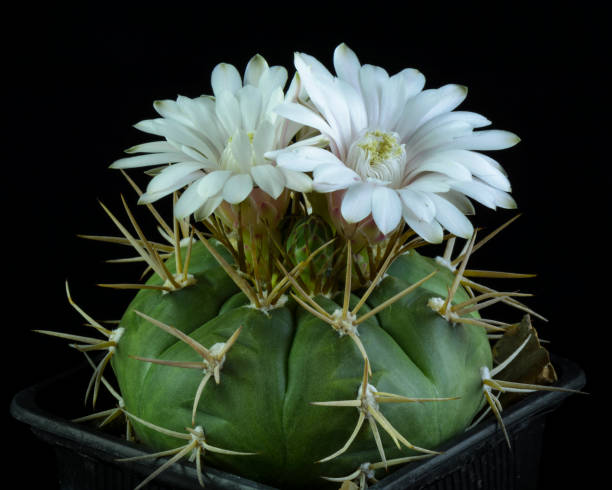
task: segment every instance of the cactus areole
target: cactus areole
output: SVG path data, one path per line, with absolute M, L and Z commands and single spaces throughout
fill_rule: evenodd
M 104 286 L 138 290 L 113 331 L 96 322 L 68 296 L 70 303 L 104 339 L 41 331 L 78 342 L 70 345 L 82 351 L 101 350 L 105 354 L 95 367 L 87 392 L 95 405 L 100 389 L 108 389 L 119 402 L 112 416 L 125 420 L 127 436 L 141 442 L 162 459 L 158 468 L 137 487 L 142 488 L 173 463 L 186 458 L 196 464 L 201 485 L 205 485 L 203 463 L 280 488 L 338 487 L 338 482 L 363 488 L 397 465 L 435 456 L 442 443 L 465 430 L 481 414 L 493 411 L 503 428 L 500 402 L 493 390 L 525 392 L 541 387 L 494 378 L 527 344 L 531 336 L 498 366 L 493 366 L 491 345 L 512 325 L 480 317 L 480 309 L 502 302 L 538 316 L 517 300 L 523 293 L 498 292 L 481 284 L 481 278 L 515 278 L 527 275 L 466 269 L 470 255 L 505 226 L 479 239 L 466 215 L 475 213 L 470 198 L 489 207 L 514 207 L 508 180 L 500 164 L 478 151 L 508 148 L 519 140 L 511 132 L 477 129 L 490 123 L 477 113 L 452 111 L 466 97 L 465 87 L 454 85 L 423 91 L 424 76 L 409 68 L 391 77 L 381 68 L 362 64 L 344 43 L 334 53 L 335 76 L 310 55 L 295 54 L 297 73 L 286 92 L 287 70 L 269 66 L 259 54 L 251 59 L 242 78 L 234 66 L 222 63 L 211 73 L 214 96 L 155 102 L 160 118 L 140 122 L 136 128 L 164 138 L 130 148 L 127 156 L 111 166 L 120 169 L 158 165 L 144 193 L 124 171 L 141 204 L 148 206 L 165 240 L 150 241 L 123 199 L 129 225 L 102 205 L 122 234 L 122 238 L 88 237 L 132 246 L 150 273 L 144 283 L 124 283 Z M 175 200 L 171 224 L 164 221 L 151 203 L 170 195 Z M 442 256 L 427 255 L 428 243 L 444 243 Z M 466 240 L 460 253 L 452 257 L 457 240 Z

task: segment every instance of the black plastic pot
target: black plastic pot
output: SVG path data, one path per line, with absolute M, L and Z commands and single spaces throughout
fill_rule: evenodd
M 393 472 L 369 488 L 376 489 L 468 490 L 475 489 L 538 489 L 538 471 L 543 435 L 547 414 L 558 408 L 569 394 L 564 392 L 541 392 L 532 394 L 504 411 L 504 423 L 510 435 L 512 448 L 508 448 L 502 433 L 493 417 L 447 443 L 442 449 L 444 454 L 407 465 Z M 150 460 L 127 463 L 117 462 L 115 459 L 147 454 L 146 449 L 110 433 L 66 420 L 66 406 L 82 407 L 82 389 L 91 373 L 89 366 L 83 366 L 21 391 L 12 399 L 11 412 L 15 418 L 28 425 L 37 436 L 51 445 L 56 455 L 59 483 L 62 490 L 85 490 L 132 489 L 160 465 L 160 461 Z M 151 490 L 183 490 L 200 489 L 194 464 L 184 463 L 174 465 L 159 476 L 146 487 Z M 211 468 L 206 468 L 206 484 L 208 489 L 271 489 L 271 487 Z M 574 362 L 553 356 L 552 360 L 559 376 L 558 386 L 576 390 L 581 389 L 586 381 L 584 373 Z

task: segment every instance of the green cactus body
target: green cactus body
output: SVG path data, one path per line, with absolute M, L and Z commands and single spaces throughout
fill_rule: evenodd
M 208 443 L 220 448 L 257 454 L 246 456 L 206 453 L 207 463 L 258 481 L 285 488 L 312 488 L 326 485 L 320 476 L 339 477 L 353 472 L 361 463 L 381 460 L 367 419 L 348 450 L 328 462 L 315 463 L 340 449 L 354 430 L 360 413 L 355 407 L 314 405 L 310 402 L 356 399 L 362 382 L 365 361 L 355 342 L 290 300 L 280 307 L 264 312 L 253 307 L 200 242 L 193 247 L 190 271 L 197 281 L 194 285 L 167 294 L 154 290 L 142 290 L 136 295 L 120 323 L 125 330 L 112 361 L 128 412 L 155 425 L 182 433 L 190 426 L 195 393 L 203 377 L 203 371 L 141 361 L 133 356 L 188 362 L 203 360 L 191 347 L 136 314 L 135 310 L 179 329 L 207 348 L 228 338 L 242 325 L 241 333 L 227 355 L 220 373 L 220 383 L 208 382 L 198 403 L 196 425 L 202 426 Z M 359 324 L 358 332 L 371 364 L 372 375 L 368 382 L 379 391 L 410 397 L 460 397 L 449 401 L 380 404 L 380 411 L 412 445 L 432 450 L 467 426 L 482 405 L 481 365 L 491 367 L 491 352 L 484 328 L 465 324 L 451 324 L 427 305 L 432 296 L 445 296 L 455 275 L 450 271 L 413 251 L 398 258 L 360 311 L 361 315 L 436 269 L 440 272 L 425 284 Z M 135 422 L 135 432 L 144 443 L 158 451 L 179 447 L 184 442 Z M 398 449 L 383 428 L 379 428 L 387 459 L 419 454 L 404 447 Z M 342 303 L 320 295 L 316 300 L 329 314 L 342 307 Z M 459 290 L 453 300 L 456 304 L 468 298 L 465 291 Z M 158 285 L 162 280 L 155 275 L 149 282 Z M 173 258 L 166 263 L 172 268 Z

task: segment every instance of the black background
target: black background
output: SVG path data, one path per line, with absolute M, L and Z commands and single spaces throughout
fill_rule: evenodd
M 255 52 L 293 72 L 293 51 L 308 52 L 330 67 L 334 46 L 345 41 L 364 62 L 382 66 L 392 74 L 406 67 L 416 67 L 427 76 L 427 88 L 455 82 L 469 86 L 469 94 L 460 109 L 478 112 L 491 119 L 494 128 L 512 130 L 523 139 L 516 147 L 493 154 L 508 172 L 522 217 L 474 257 L 472 267 L 537 273 L 539 277 L 505 286 L 537 294 L 527 303 L 550 320 L 536 323 L 542 337 L 551 341 L 549 350 L 578 362 L 587 373 L 589 396 L 574 396 L 549 418 L 542 464 L 542 488 L 552 487 L 552 481 L 563 481 L 562 489 L 595 477 L 597 447 L 590 437 L 602 438 L 607 416 L 602 400 L 610 297 L 610 245 L 609 77 L 604 73 L 609 63 L 609 46 L 602 14 L 583 3 L 580 7 L 528 9 L 511 4 L 493 9 L 475 3 L 453 10 L 440 3 L 428 11 L 388 4 L 338 7 L 297 3 L 264 10 L 252 1 L 246 8 L 228 4 L 216 9 L 194 8 L 191 4 L 175 2 L 159 7 L 144 4 L 140 9 L 89 7 L 23 11 L 7 17 L 19 27 L 4 42 L 9 68 L 3 76 L 10 86 L 4 90 L 5 114 L 4 204 L 5 292 L 4 356 L 7 403 L 16 391 L 81 361 L 80 355 L 61 342 L 30 332 L 35 327 L 83 333 L 80 319 L 65 301 L 64 281 L 69 280 L 74 299 L 98 320 L 117 319 L 130 294 L 97 288 L 96 283 L 136 281 L 139 268 L 104 264 L 105 259 L 125 256 L 121 247 L 84 241 L 75 234 L 117 234 L 96 200 L 121 214 L 120 192 L 133 204 L 134 194 L 117 171 L 106 169 L 128 147 L 151 139 L 130 126 L 141 120 L 155 117 L 152 100 L 210 94 L 210 72 L 218 62 L 232 63 L 241 71 Z M 14 471 L 25 471 L 23 484 L 53 486 L 53 478 L 31 467 L 48 459 L 48 451 L 8 416 L 12 436 L 4 443 L 15 457 L 7 476 Z M 493 212 L 479 206 L 473 223 L 492 229 L 517 213 L 504 210 Z M 135 171 L 131 173 L 143 187 L 148 180 Z

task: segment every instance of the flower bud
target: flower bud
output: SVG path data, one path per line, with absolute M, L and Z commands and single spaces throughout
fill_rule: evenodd
M 314 214 L 300 219 L 293 224 L 285 243 L 285 250 L 295 266 L 305 262 L 313 252 L 332 239 L 333 234 L 331 229 L 324 220 Z M 301 274 L 300 278 L 308 290 L 316 293 L 320 292 L 331 272 L 332 267 L 333 247 L 328 246 L 315 256 Z

